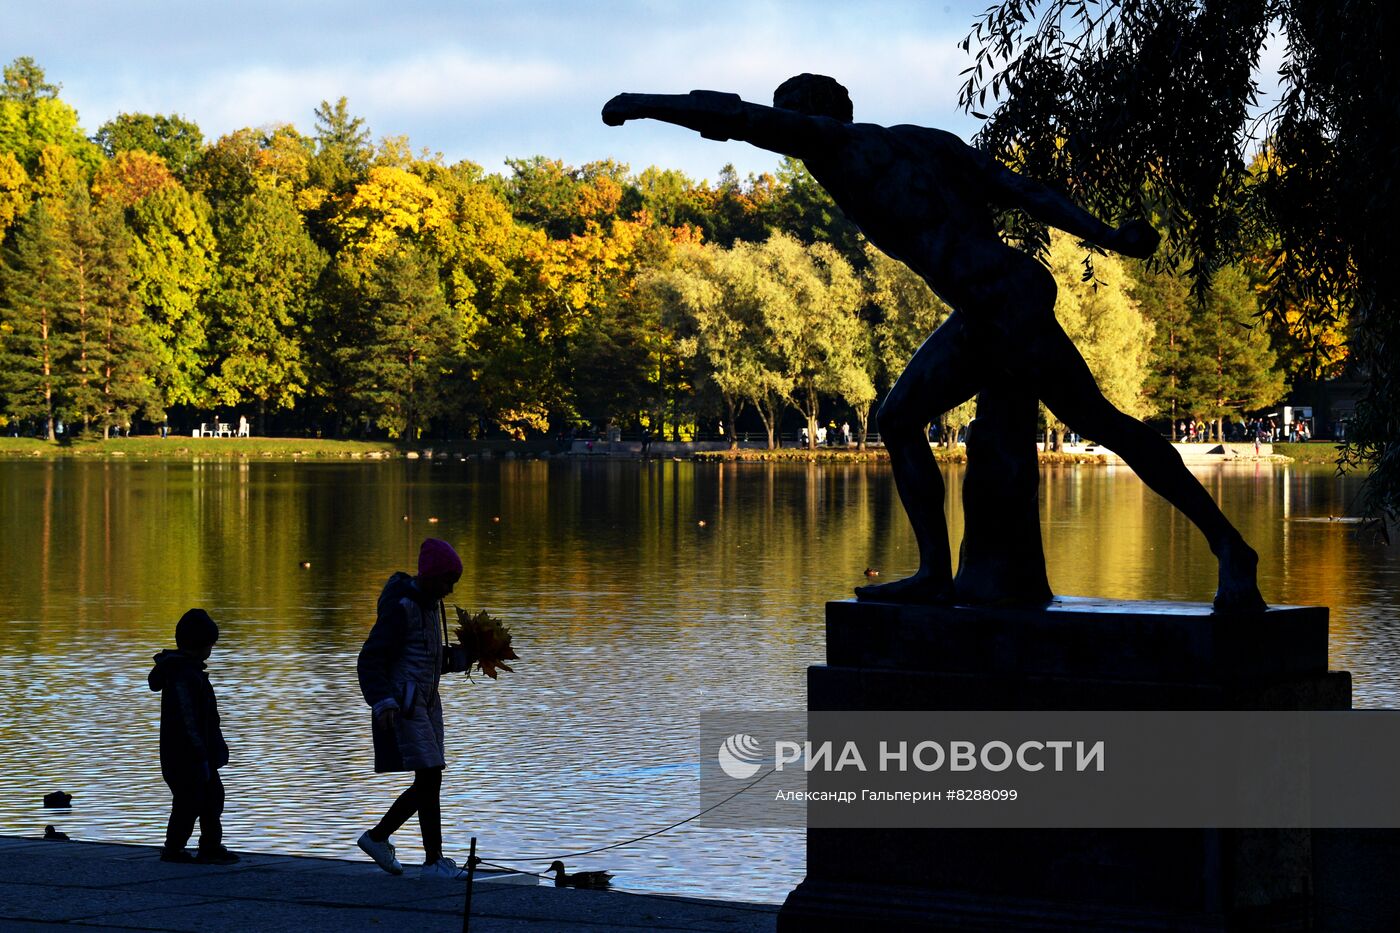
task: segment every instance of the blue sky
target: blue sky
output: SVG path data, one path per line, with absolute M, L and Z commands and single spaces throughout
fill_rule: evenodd
M 375 135 L 408 135 L 414 146 L 442 152 L 450 162 L 466 157 L 496 172 L 505 158 L 543 154 L 575 164 L 611 156 L 638 170 L 652 163 L 712 179 L 727 161 L 744 173 L 772 169 L 774 156 L 739 143 L 715 143 L 675 127 L 645 122 L 614 129 L 601 125 L 600 105 L 619 91 L 683 92 L 697 87 L 737 92 L 749 99 L 768 103 L 778 82 L 802 70 L 830 74 L 849 86 L 860 121 L 925 123 L 970 136 L 978 122 L 957 110 L 958 74 L 969 58 L 956 46 L 987 2 L 843 2 L 780 0 L 669 2 L 663 0 L 463 2 L 332 0 L 183 0 L 0 0 L 0 56 L 7 62 L 20 55 L 33 56 L 76 108 L 88 133 L 119 112 L 176 113 L 196 121 L 209 140 L 240 127 L 289 122 L 309 132 L 318 101 L 345 96 Z

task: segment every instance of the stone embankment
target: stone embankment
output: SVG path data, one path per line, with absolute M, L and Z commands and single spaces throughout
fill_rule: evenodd
M 0 928 L 10 933 L 52 932 L 58 925 L 82 930 L 154 930 L 199 933 L 324 933 L 380 929 L 397 933 L 437 933 L 461 928 L 465 888 L 462 882 L 416 879 L 413 866 L 401 877 L 388 876 L 369 862 L 248 853 L 232 866 L 163 863 L 153 847 L 0 837 Z M 473 884 L 471 933 L 523 933 L 717 931 L 728 933 L 771 933 L 776 927 L 777 906 L 554 887 L 531 876 L 482 872 Z

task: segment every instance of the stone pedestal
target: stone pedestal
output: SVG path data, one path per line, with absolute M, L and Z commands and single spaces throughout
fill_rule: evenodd
M 1327 671 L 1327 609 L 1281 606 L 1254 618 L 1212 617 L 1209 606 L 1060 598 L 1044 609 L 902 606 L 845 601 L 827 605 L 828 664 L 809 668 L 810 710 L 1146 710 L 1349 709 L 1350 675 Z M 779 917 L 779 931 L 1262 931 L 1311 929 L 1311 836 L 1306 830 L 813 830 L 808 831 L 808 876 L 788 897 Z

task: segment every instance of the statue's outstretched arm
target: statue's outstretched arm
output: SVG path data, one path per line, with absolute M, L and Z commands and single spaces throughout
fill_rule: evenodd
M 610 126 L 620 125 L 628 120 L 648 118 L 683 126 L 697 131 L 707 138 L 718 140 L 738 139 L 778 153 L 798 157 L 812 149 L 825 122 L 836 123 L 787 110 L 744 102 L 737 94 L 700 90 L 685 94 L 654 94 L 622 93 L 613 98 L 603 107 L 602 120 Z
M 1147 258 L 1155 252 L 1160 238 L 1156 231 L 1144 220 L 1132 220 L 1117 229 L 1110 226 L 1076 205 L 1062 193 L 1013 171 L 985 156 L 994 185 L 1004 193 L 1006 202 L 1025 210 L 1038 220 L 1103 247 L 1134 257 Z

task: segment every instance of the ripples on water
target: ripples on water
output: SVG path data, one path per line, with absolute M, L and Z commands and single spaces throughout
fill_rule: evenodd
M 159 844 L 169 804 L 157 763 L 158 698 L 144 683 L 152 653 L 171 644 L 174 620 L 190 605 L 206 605 L 223 629 L 210 664 L 232 750 L 226 835 L 232 848 L 359 858 L 353 842 L 407 783 L 407 776 L 375 776 L 353 661 L 372 619 L 375 596 L 391 571 L 408 567 L 427 534 L 452 540 L 468 565 L 452 601 L 498 614 L 513 628 L 522 661 L 498 682 L 450 679 L 444 690 L 449 748 L 443 815 L 448 853 L 462 855 L 475 834 L 487 860 L 538 855 L 518 867 L 539 871 L 556 856 L 638 836 L 691 815 L 698 809 L 698 710 L 804 708 L 805 668 L 824 659 L 821 603 L 846 596 L 869 565 L 888 578 L 912 570 L 917 558 L 887 470 L 872 464 L 808 466 L 534 462 L 333 464 L 0 462 L 0 561 L 10 571 L 0 610 L 0 833 L 33 834 L 52 821 L 75 837 Z M 1326 469 L 1261 466 L 1204 470 L 1199 475 L 1261 552 L 1263 591 L 1272 602 L 1331 605 L 1333 666 L 1355 672 L 1357 705 L 1396 706 L 1400 559 L 1354 524 L 1307 520 L 1345 514 L 1359 485 Z M 1209 600 L 1215 571 L 1204 541 L 1125 469 L 1085 466 L 1047 470 L 1041 506 L 1052 583 L 1059 593 Z M 571 867 L 612 869 L 622 889 L 779 901 L 802 877 L 805 847 L 801 831 L 731 831 L 687 826 L 640 844 L 577 860 Z M 76 794 L 72 812 L 42 811 L 39 798 L 57 788 Z M 415 823 L 395 837 L 405 862 L 422 858 Z M 949 522 L 959 536 L 962 511 L 952 496 Z

